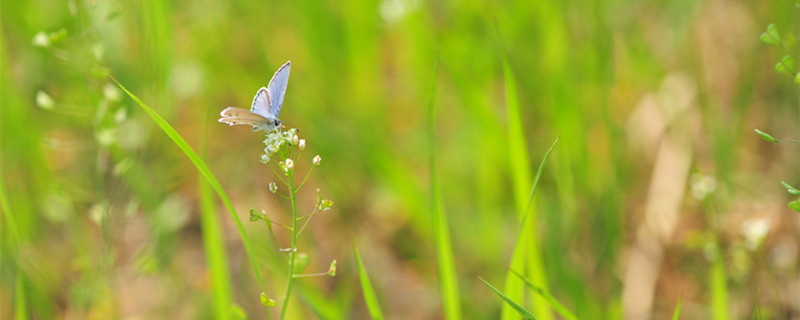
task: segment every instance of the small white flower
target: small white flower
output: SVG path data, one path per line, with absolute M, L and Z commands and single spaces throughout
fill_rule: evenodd
M 293 135 L 291 140 L 291 144 L 294 145 L 298 145 L 299 141 L 298 137 L 297 135 Z
M 305 139 L 300 139 L 298 145 L 300 150 L 304 150 L 305 148 Z
M 285 163 L 286 171 L 288 171 L 292 169 L 293 167 L 293 163 L 292 159 L 286 159 Z
M 33 45 L 39 47 L 48 47 L 50 44 L 50 38 L 45 32 L 41 31 L 34 36 L 32 43 Z
M 316 155 L 312 160 L 313 164 L 315 165 L 319 165 L 321 161 L 321 157 L 318 155 Z
M 269 156 L 266 154 L 261 154 L 260 162 L 261 160 L 261 162 L 266 164 L 269 163 Z
M 274 194 L 276 193 L 278 189 L 277 185 L 274 181 L 270 181 L 269 184 L 269 188 L 270 192 Z

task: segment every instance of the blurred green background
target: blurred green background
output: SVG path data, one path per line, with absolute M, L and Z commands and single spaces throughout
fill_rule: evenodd
M 500 318 L 502 301 L 477 279 L 478 275 L 502 290 L 533 174 L 553 139 L 562 136 L 543 172 L 534 204 L 535 236 L 548 290 L 581 319 L 669 318 L 681 295 L 684 319 L 749 318 L 757 300 L 764 319 L 800 318 L 800 216 L 785 205 L 791 199 L 779 182 L 800 183 L 797 146 L 769 144 L 752 132 L 756 127 L 786 140 L 800 137 L 798 89 L 791 79 L 772 70 L 784 51 L 759 42 L 759 34 L 772 22 L 784 35 L 798 29 L 798 13 L 791 1 L 444 1 L 394 0 L 362 1 L 35 1 L 0 2 L 0 123 L 2 202 L 0 273 L 0 317 L 89 319 L 219 318 L 233 311 L 215 309 L 216 293 L 255 320 L 278 314 L 259 305 L 260 290 L 231 218 L 185 156 L 152 120 L 106 76 L 112 75 L 168 121 L 201 154 L 233 202 L 252 240 L 269 297 L 281 299 L 286 267 L 276 249 L 286 247 L 286 232 L 277 232 L 277 246 L 262 223 L 248 223 L 249 209 L 263 210 L 277 221 L 288 221 L 288 203 L 267 190 L 274 173 L 259 161 L 263 135 L 217 123 L 218 112 L 226 106 L 247 107 L 279 66 L 291 59 L 292 71 L 280 119 L 298 129 L 309 144 L 297 168 L 304 173 L 316 153 L 324 160 L 300 195 L 301 209 L 311 210 L 318 189 L 335 203 L 334 209 L 315 218 L 299 247 L 311 258 L 307 272 L 326 271 L 332 258 L 339 260 L 337 277 L 301 278 L 290 316 L 297 318 L 368 318 L 352 252 L 357 245 L 386 315 L 394 320 L 443 318 L 430 183 L 428 105 L 434 99 L 436 169 L 454 255 L 463 318 Z M 221 244 L 230 288 L 216 290 L 204 241 Z M 508 142 L 516 123 L 523 129 L 522 167 L 512 160 L 520 145 Z M 221 227 L 221 239 L 209 238 L 209 223 Z M 202 221 L 201 210 L 215 213 L 217 221 Z M 553 319 L 552 310 L 536 310 L 541 319 Z M 508 111 L 518 103 L 519 117 Z M 510 81 L 517 91 L 506 95 Z

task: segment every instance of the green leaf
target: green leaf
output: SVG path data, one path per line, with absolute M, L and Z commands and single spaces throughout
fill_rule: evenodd
M 359 277 L 365 302 L 372 319 L 384 319 L 382 311 L 378 302 L 377 296 L 372 285 L 357 248 L 354 245 L 354 249 L 357 265 Z
M 763 139 L 769 142 L 778 142 L 778 139 L 775 138 L 769 134 L 758 129 L 755 129 L 755 132 Z
M 263 218 L 260 213 L 258 213 L 255 209 L 251 209 L 250 212 L 250 216 L 249 220 L 252 222 L 254 222 L 263 219 Z
M 790 55 L 785 55 L 780 62 L 775 65 L 775 71 L 794 77 L 795 75 L 795 65 L 796 65 L 794 57 Z
M 776 46 L 780 45 L 781 39 L 777 29 L 775 25 L 773 24 L 769 24 L 766 31 L 760 35 L 760 40 L 765 43 L 771 45 L 776 45 Z
M 486 281 L 479 277 L 480 280 L 493 291 L 502 299 L 512 308 L 516 311 L 525 319 L 536 319 L 534 315 L 529 311 L 519 304 L 514 301 L 494 287 Z
M 515 275 L 520 279 L 525 282 L 527 286 L 539 295 L 546 301 L 550 304 L 550 306 L 566 320 L 578 320 L 577 316 L 570 311 L 562 304 L 558 301 L 551 295 L 539 287 L 534 285 L 531 281 L 519 273 L 512 269 L 508 270 Z
M 800 213 L 800 199 L 793 201 L 788 203 L 788 206 L 795 211 L 799 213 Z
M 238 305 L 234 303 L 230 306 L 228 319 L 233 320 L 243 320 L 247 319 L 247 315 L 245 311 Z
M 263 305 L 268 307 L 275 306 L 277 305 L 277 301 L 274 300 L 270 298 L 263 292 L 260 295 L 260 300 L 262 304 Z
M 678 301 L 678 302 L 674 311 L 672 319 L 675 320 L 679 320 L 680 318 L 681 309 L 682 305 L 683 292 L 682 291 Z
M 781 184 L 788 190 L 786 191 L 793 195 L 800 195 L 800 190 L 797 189 L 784 181 L 781 181 Z

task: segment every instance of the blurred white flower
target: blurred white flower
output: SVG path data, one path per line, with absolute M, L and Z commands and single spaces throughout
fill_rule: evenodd
M 761 243 L 769 231 L 770 229 L 770 224 L 767 218 L 757 218 L 744 221 L 741 226 L 741 232 L 745 239 L 745 243 L 747 248 L 751 251 L 756 249 Z
M 36 98 L 35 96 L 37 106 L 38 106 L 43 109 L 47 110 L 51 110 L 53 109 L 55 105 L 55 101 L 53 100 L 51 96 L 44 91 L 41 90 L 36 93 Z
M 691 194 L 695 199 L 702 200 L 715 191 L 717 186 L 717 180 L 712 176 L 698 173 L 694 173 L 691 177 Z
M 320 165 L 321 159 L 322 158 L 318 155 L 317 155 L 312 159 L 312 163 L 315 165 Z
M 286 159 L 285 164 L 285 169 L 287 172 L 293 168 L 293 163 L 292 159 Z
M 35 46 L 40 47 L 48 47 L 50 44 L 50 38 L 45 32 L 41 31 L 36 34 L 32 40 L 32 44 Z
M 305 149 L 305 145 L 306 145 L 305 139 L 300 139 L 298 145 L 298 146 L 300 150 L 304 150 Z
M 105 99 L 112 101 L 119 101 L 121 98 L 121 93 L 119 89 L 115 86 L 110 83 L 107 83 L 103 88 L 103 94 Z

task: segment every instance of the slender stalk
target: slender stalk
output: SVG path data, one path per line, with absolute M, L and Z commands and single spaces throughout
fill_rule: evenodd
M 294 187 L 293 170 L 289 169 L 287 174 L 288 178 L 288 185 L 290 192 L 290 197 L 292 209 L 292 232 L 291 245 L 289 255 L 289 267 L 286 287 L 283 306 L 281 313 L 280 319 L 284 319 L 287 310 L 294 279 L 294 270 L 296 254 L 297 228 L 297 191 Z

